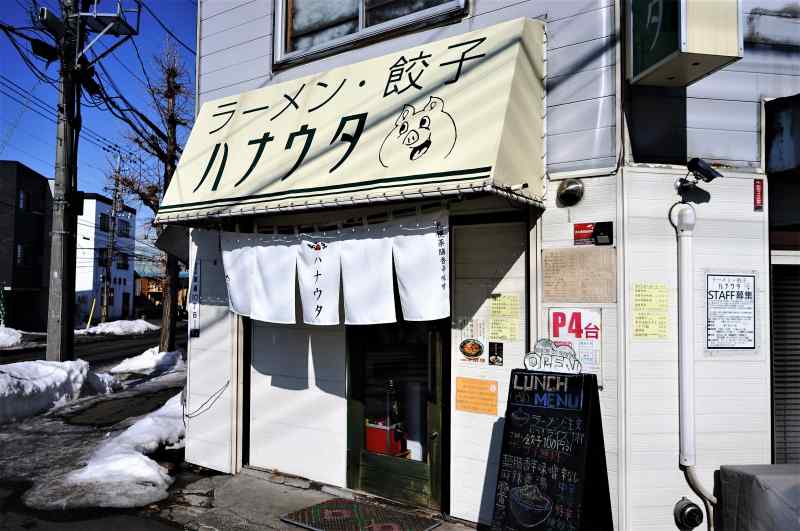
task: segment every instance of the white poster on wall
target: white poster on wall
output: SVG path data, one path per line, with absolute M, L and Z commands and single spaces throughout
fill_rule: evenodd
M 601 375 L 602 353 L 602 313 L 600 308 L 548 308 L 549 337 L 556 346 L 565 345 L 570 346 L 574 351 L 577 358 L 581 363 L 583 372 Z
M 706 274 L 706 282 L 707 349 L 735 350 L 746 349 L 755 349 L 756 345 L 755 338 L 756 322 L 755 315 L 755 274 Z

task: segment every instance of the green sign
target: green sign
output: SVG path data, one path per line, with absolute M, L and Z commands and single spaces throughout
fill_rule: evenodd
M 671 54 L 680 49 L 680 8 L 678 0 L 632 0 L 632 73 L 634 79 L 648 69 Z

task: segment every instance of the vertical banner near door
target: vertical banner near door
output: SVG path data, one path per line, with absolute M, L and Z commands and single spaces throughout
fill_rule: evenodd
M 756 278 L 754 274 L 706 274 L 706 294 L 707 350 L 754 350 L 756 346 L 755 282 Z
M 582 371 L 600 375 L 602 368 L 602 312 L 600 308 L 550 308 L 548 311 L 549 337 L 556 346 L 568 346 L 573 349 L 582 366 Z
M 261 235 L 258 239 L 258 244 L 253 249 L 255 256 L 255 269 L 252 276 L 250 288 L 252 293 L 250 317 L 260 321 L 284 324 L 294 324 L 296 319 L 295 314 L 295 294 L 297 247 L 297 242 L 295 238 L 288 238 L 283 235 Z
M 338 242 L 342 272 L 342 283 L 345 312 L 345 323 L 351 325 L 392 323 L 396 322 L 394 296 L 392 258 L 392 238 L 387 234 L 388 228 L 384 226 L 358 228 L 352 235 Z
M 191 263 L 190 288 L 188 300 L 189 334 L 191 338 L 199 337 L 200 327 L 199 315 L 200 307 L 201 271 L 201 259 L 197 257 L 195 252 L 194 260 Z

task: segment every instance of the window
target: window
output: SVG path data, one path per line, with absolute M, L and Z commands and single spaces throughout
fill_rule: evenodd
M 464 12 L 466 0 L 342 0 L 338 1 L 324 0 L 284 0 L 276 2 L 275 31 L 275 66 L 285 65 L 328 54 L 349 45 L 381 34 L 412 29 L 419 29 L 421 25 L 430 24 Z
M 130 224 L 127 220 L 117 219 L 118 235 L 121 237 L 130 237 Z
M 98 249 L 98 264 L 100 267 L 104 267 L 107 265 L 108 255 L 109 257 L 108 249 L 106 248 L 102 248 Z
M 100 220 L 99 227 L 100 225 L 100 230 L 104 232 L 108 232 L 110 229 L 110 219 L 109 215 L 105 213 L 101 213 L 100 216 Z
M 129 255 L 123 252 L 118 254 L 117 261 L 117 270 L 129 270 Z
M 19 190 L 18 195 L 18 209 L 23 210 L 29 210 L 30 207 L 29 202 L 29 195 L 27 191 L 23 190 Z

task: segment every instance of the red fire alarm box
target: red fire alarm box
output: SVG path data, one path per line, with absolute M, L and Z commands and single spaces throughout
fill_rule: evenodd
M 367 422 L 365 427 L 366 435 L 366 450 L 375 453 L 391 455 L 399 455 L 405 452 L 406 448 L 406 442 L 403 433 L 397 429 L 400 426 L 396 423 L 389 427 L 384 425 L 374 424 Z

